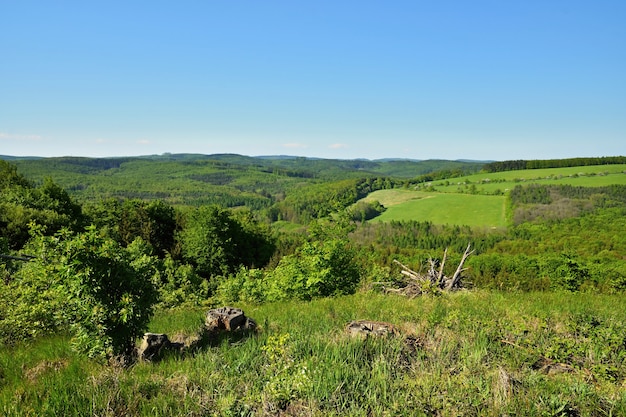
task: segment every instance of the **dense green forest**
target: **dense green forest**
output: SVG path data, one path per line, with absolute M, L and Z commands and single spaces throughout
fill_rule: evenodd
M 372 221 L 388 208 L 367 196 L 382 190 L 399 190 L 428 198 L 459 181 L 452 179 L 493 169 L 493 163 L 428 161 L 334 161 L 284 157 L 252 158 L 235 155 L 163 155 L 154 157 L 97 159 L 84 158 L 0 159 L 0 346 L 12 348 L 59 335 L 69 335 L 73 351 L 90 358 L 108 359 L 130 355 L 138 338 L 147 330 L 156 311 L 194 311 L 197 307 L 240 303 L 260 309 L 296 303 L 374 293 L 403 283 L 397 261 L 420 272 L 430 265 L 440 265 L 444 274 L 452 276 L 469 244 L 473 250 L 463 269 L 465 288 L 503 294 L 586 294 L 605 298 L 623 294 L 626 285 L 626 184 L 576 186 L 560 182 L 559 167 L 550 176 L 552 183 L 530 180 L 519 182 L 510 190 L 486 193 L 505 201 L 506 227 L 471 226 L 411 220 Z M 626 371 L 616 350 L 624 342 L 612 331 L 588 337 L 605 348 L 602 359 L 586 358 L 578 368 L 607 383 L 601 395 L 610 396 L 614 381 L 623 381 Z M 549 339 L 541 341 L 523 333 L 514 340 L 548 350 L 547 357 L 570 363 L 583 354 L 574 347 L 581 341 L 559 333 L 558 326 L 573 326 L 577 319 L 567 316 L 560 325 L 548 323 Z M 475 330 L 439 309 L 457 308 L 455 299 L 447 298 L 426 308 L 434 324 L 458 329 L 473 347 Z M 541 318 L 527 318 L 499 323 L 489 336 L 526 331 Z M 265 348 L 287 356 L 288 336 L 267 336 Z M 289 384 L 287 393 L 275 393 L 283 407 L 303 391 Z M 421 335 L 429 343 L 462 343 L 450 336 Z M 389 345 L 377 354 L 388 363 L 401 351 Z M 593 332 L 599 318 L 580 316 Z M 465 185 L 458 195 L 482 193 Z M 0 367 L 10 368 L 8 357 L 0 355 Z M 292 382 L 296 368 L 282 369 Z M 351 345 L 335 354 L 351 356 Z M 602 159 L 602 163 L 622 162 L 618 157 Z M 7 381 L 0 371 L 0 393 Z M 429 397 L 424 403 L 445 407 Z M 427 292 L 436 297 L 441 291 L 431 288 Z M 404 306 L 398 317 L 415 307 Z M 545 161 L 545 166 L 560 166 L 554 161 Z M 561 162 L 568 168 L 576 159 Z M 468 297 L 466 303 L 482 302 Z M 500 349 L 496 354 L 508 358 Z
M 22 175 L 38 183 L 49 177 L 79 201 L 97 200 L 108 197 L 123 198 L 158 199 L 174 205 L 197 205 L 216 204 L 227 207 L 245 206 L 255 210 L 269 207 L 295 190 L 314 184 L 322 184 L 349 179 L 360 181 L 366 179 L 397 182 L 437 171 L 452 171 L 466 173 L 478 172 L 483 166 L 482 162 L 429 160 L 423 161 L 389 160 L 379 161 L 357 160 L 331 160 L 295 157 L 250 157 L 235 155 L 166 154 L 158 156 L 127 158 L 84 158 L 74 157 L 12 160 Z

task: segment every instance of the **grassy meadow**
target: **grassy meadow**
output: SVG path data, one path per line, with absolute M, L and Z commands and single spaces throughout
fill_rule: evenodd
M 388 209 L 372 221 L 430 221 L 436 224 L 453 224 L 496 228 L 505 226 L 505 206 L 506 202 L 504 196 L 483 195 L 476 195 L 456 193 L 444 193 L 403 190 L 393 189 L 395 190 L 380 190 L 372 193 L 364 200 L 369 201 L 377 200 Z
M 239 306 L 260 324 L 258 334 L 220 338 L 194 355 L 183 357 L 171 356 L 158 363 L 140 363 L 127 370 L 108 366 L 76 356 L 62 336 L 37 340 L 32 343 L 0 352 L 0 413 L 6 416 L 239 416 L 258 415 L 309 416 L 435 415 L 442 416 L 556 415 L 626 415 L 626 358 L 625 354 L 626 314 L 621 296 L 553 293 L 507 294 L 480 292 L 466 292 L 414 299 L 364 292 L 351 296 L 313 301 Z M 191 333 L 202 324 L 202 309 L 175 309 L 156 313 L 150 331 Z M 356 318 L 393 323 L 398 335 L 379 338 L 352 338 L 344 332 L 345 325 Z
M 537 184 L 547 185 L 551 184 L 590 187 L 598 187 L 616 184 L 626 184 L 626 165 L 597 165 L 591 166 L 522 170 L 491 173 L 482 173 L 441 181 L 433 181 L 430 185 L 440 192 L 467 192 L 475 185 L 475 192 L 490 194 L 504 192 L 515 187 L 516 185 Z
M 468 225 L 474 227 L 501 228 L 506 226 L 506 192 L 517 185 L 538 184 L 552 184 L 588 187 L 600 187 L 615 184 L 626 184 L 626 165 L 602 165 L 595 166 L 556 168 L 478 174 L 423 184 L 413 189 L 397 189 L 381 190 L 370 193 L 363 201 L 379 201 L 388 210 L 371 221 L 377 222 L 400 221 L 429 221 L 435 224 Z

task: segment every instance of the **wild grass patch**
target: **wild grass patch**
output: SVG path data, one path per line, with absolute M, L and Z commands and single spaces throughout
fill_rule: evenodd
M 0 413 L 9 416 L 44 415 L 137 415 L 164 416 L 201 415 L 430 415 L 620 415 L 626 413 L 626 316 L 619 296 L 560 293 L 532 293 L 510 294 L 478 291 L 412 299 L 367 293 L 301 303 L 295 301 L 258 305 L 239 305 L 259 323 L 259 332 L 244 338 L 223 338 L 190 356 L 171 356 L 158 363 L 140 363 L 129 369 L 113 368 L 74 356 L 64 337 L 48 338 L 0 352 Z M 158 311 L 149 329 L 170 332 L 193 330 L 204 312 L 195 308 Z M 387 322 L 399 330 L 396 336 L 355 338 L 343 331 L 346 324 L 355 318 Z

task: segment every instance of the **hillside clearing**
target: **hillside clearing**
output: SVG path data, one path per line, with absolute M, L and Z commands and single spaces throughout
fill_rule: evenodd
M 493 228 L 506 226 L 505 213 L 505 196 L 476 195 L 453 193 L 433 193 L 404 190 L 381 190 L 370 194 L 365 201 L 377 200 L 388 209 L 384 213 L 372 220 L 381 222 L 394 221 L 428 221 L 438 224 L 465 225 L 479 227 L 488 227 Z
M 591 166 L 541 169 L 536 169 L 477 174 L 444 180 L 433 181 L 427 184 L 440 192 L 467 192 L 474 186 L 474 191 L 480 193 L 501 193 L 513 188 L 517 185 L 537 184 L 548 185 L 567 185 L 587 187 L 598 187 L 615 184 L 626 184 L 626 165 L 599 165 Z

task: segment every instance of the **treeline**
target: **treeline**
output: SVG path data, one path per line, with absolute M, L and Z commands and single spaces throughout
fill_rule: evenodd
M 492 162 L 488 163 L 483 166 L 483 170 L 488 173 L 518 170 L 571 167 L 580 166 L 602 165 L 619 164 L 626 164 L 626 156 L 614 156 L 610 157 L 589 157 L 573 158 L 559 159 L 537 160 L 515 160 Z
M 0 160 L 0 250 L 19 252 L 24 250 L 34 231 L 43 236 L 53 236 L 60 232 L 78 234 L 93 226 L 100 234 L 127 248 L 137 239 L 141 239 L 150 249 L 150 254 L 162 259 L 167 257 L 192 265 L 206 280 L 217 274 L 230 272 L 241 266 L 265 266 L 273 254 L 274 240 L 267 225 L 259 222 L 247 208 L 234 211 L 215 205 L 178 209 L 160 200 L 120 199 L 110 198 L 82 205 L 73 201 L 67 192 L 48 179 L 42 186 L 35 186 L 17 172 L 16 167 Z M 204 252 L 214 250 L 211 254 L 202 255 L 197 247 L 203 245 Z M 203 236 L 202 242 L 197 242 L 198 234 Z M 210 266 L 206 265 L 207 257 L 211 257 Z
M 617 184 L 599 187 L 589 187 L 566 185 L 549 185 L 531 184 L 525 187 L 518 185 L 509 192 L 511 203 L 515 206 L 522 204 L 550 204 L 553 200 L 561 198 L 578 199 L 590 199 L 595 197 L 596 201 L 605 205 L 626 204 L 626 186 Z
M 446 264 L 446 273 L 452 274 L 468 242 L 475 251 L 468 261 L 467 281 L 478 288 L 506 291 L 567 291 L 618 292 L 626 290 L 626 238 L 621 231 L 626 227 L 626 207 L 620 207 L 595 209 L 578 217 L 533 223 L 524 223 L 504 231 L 489 231 L 459 226 L 434 225 L 429 222 L 414 222 L 369 223 L 357 228 L 350 236 L 352 241 L 360 247 L 372 264 L 388 268 L 389 274 L 387 278 L 393 280 L 401 271 L 394 271 L 393 258 L 418 270 L 427 268 L 429 259 L 441 260 L 444 250 L 448 249 L 448 260 Z M 384 281 L 385 275 L 379 276 L 374 281 Z
M 419 184 L 421 183 L 447 179 L 456 178 L 474 173 L 476 171 L 473 169 L 467 169 L 458 168 L 449 170 L 451 169 L 440 170 L 421 175 L 410 180 L 406 183 L 413 184 Z
M 626 208 L 622 206 L 594 210 L 577 217 L 533 223 L 524 223 L 514 227 L 507 233 L 507 238 L 498 242 L 483 255 L 476 257 L 469 262 L 473 283 L 481 288 L 505 290 L 539 291 L 552 290 L 617 292 L 626 290 L 626 263 L 623 258 L 626 253 L 626 237 L 619 231 L 626 229 Z

